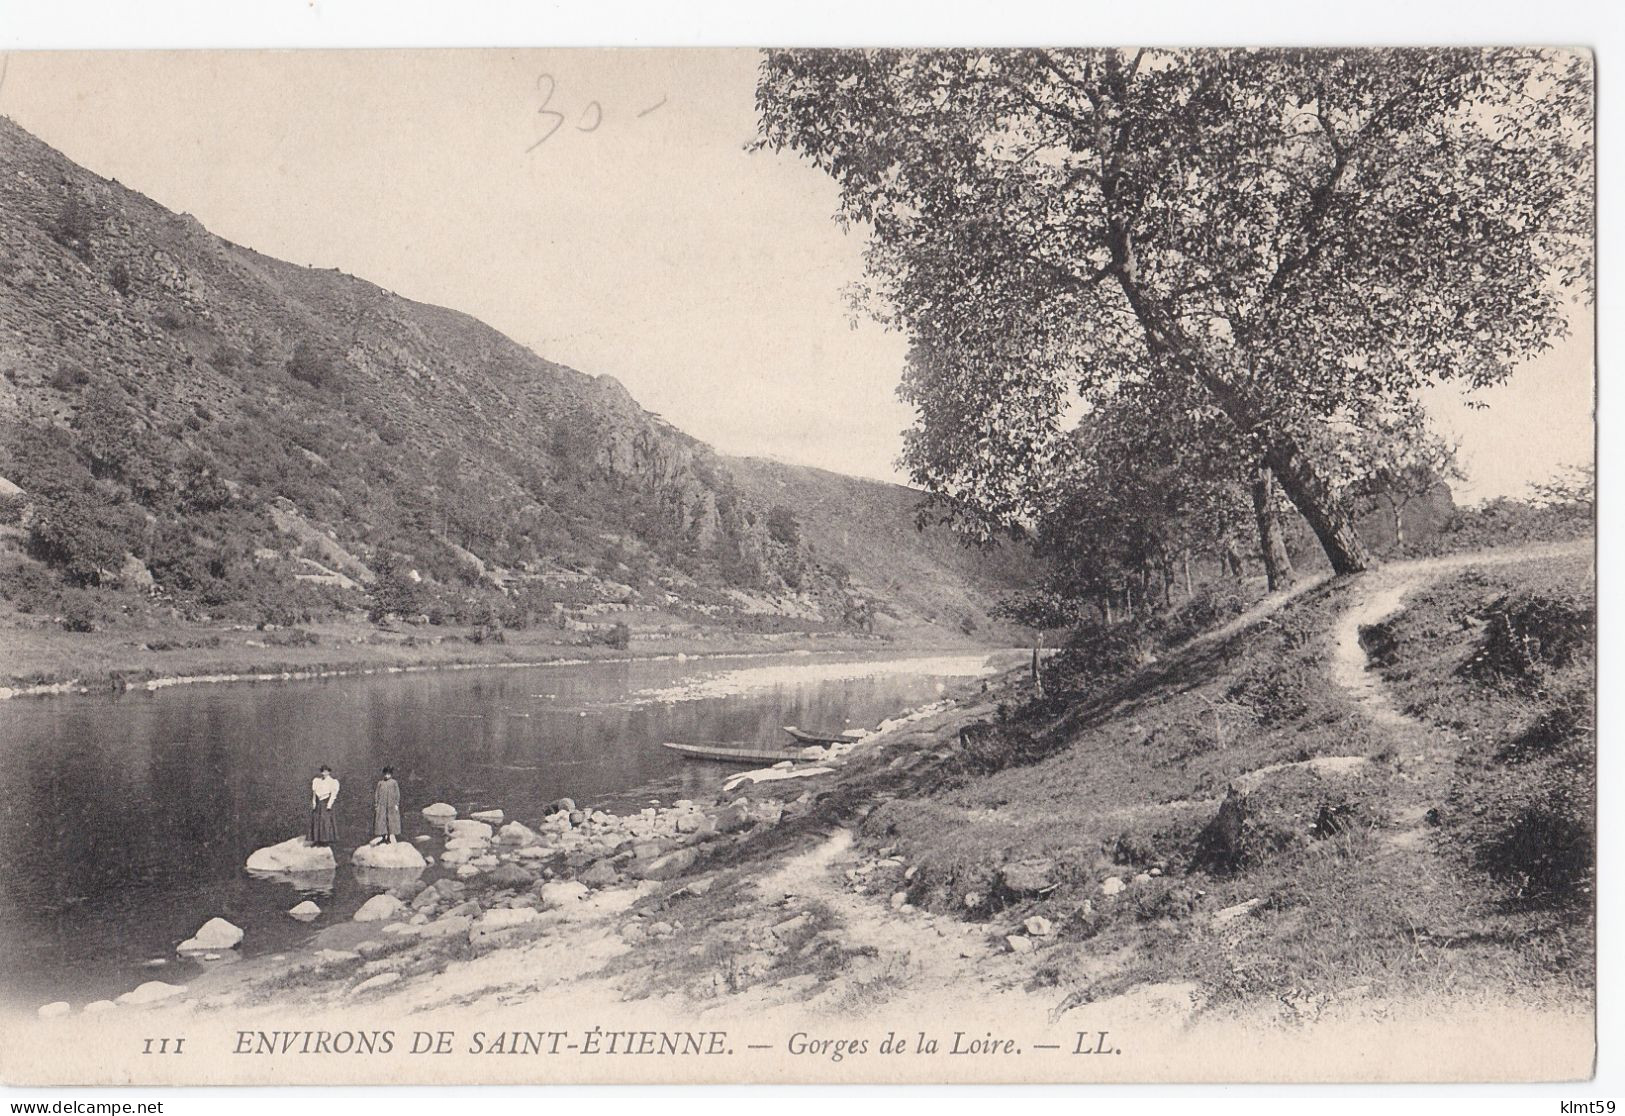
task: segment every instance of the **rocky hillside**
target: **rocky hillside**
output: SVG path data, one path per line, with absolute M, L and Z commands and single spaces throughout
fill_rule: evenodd
M 1008 584 L 1009 571 L 913 531 L 914 492 L 820 473 L 723 459 L 639 406 L 619 383 L 552 363 L 462 313 L 410 301 L 342 272 L 298 267 L 216 238 L 198 223 L 73 163 L 6 119 L 0 123 L 0 519 L 0 588 L 21 613 L 46 608 L 91 627 L 155 606 L 179 615 L 284 623 L 335 610 L 496 623 L 559 622 L 630 606 L 682 614 L 699 622 L 982 630 L 984 590 Z
M 727 468 L 740 488 L 760 506 L 794 508 L 802 540 L 827 567 L 850 572 L 852 584 L 864 597 L 882 602 L 878 625 L 920 622 L 952 627 L 973 636 L 997 629 L 985 614 L 988 587 L 1011 589 L 1033 584 L 1040 577 L 1029 552 L 1008 546 L 988 553 L 966 545 L 944 528 L 916 526 L 923 494 L 907 487 L 845 476 L 803 466 L 752 458 L 727 458 Z

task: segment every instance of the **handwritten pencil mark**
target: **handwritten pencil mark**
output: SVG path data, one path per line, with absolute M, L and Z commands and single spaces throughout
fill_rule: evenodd
M 656 111 L 667 103 L 668 97 L 663 96 L 658 102 L 640 111 L 636 114 L 637 118 L 642 118 Z
M 551 127 L 526 149 L 527 153 L 534 151 L 554 135 L 564 123 L 566 119 L 564 114 L 549 107 L 557 89 L 557 83 L 550 73 L 542 73 L 536 83 L 539 92 L 545 89 L 542 96 L 542 103 L 538 110 L 538 115 L 551 118 Z

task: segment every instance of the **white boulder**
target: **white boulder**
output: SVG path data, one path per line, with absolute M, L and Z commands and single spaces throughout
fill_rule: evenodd
M 401 973 L 392 971 L 386 971 L 377 974 L 359 983 L 351 991 L 353 995 L 370 991 L 398 982 L 401 978 Z
M 1100 889 L 1103 894 L 1109 896 L 1113 896 L 1118 894 L 1125 890 L 1126 886 L 1125 882 L 1118 876 L 1109 876 L 1102 883 Z
M 590 889 L 585 883 L 573 881 L 556 881 L 543 884 L 538 893 L 540 902 L 544 907 L 553 908 L 570 905 L 582 901 L 588 896 Z
M 57 1001 L 40 1006 L 37 1010 L 38 1017 L 44 1019 L 56 1018 L 70 1014 L 72 1005 L 65 1001 Z
M 386 892 L 369 898 L 353 916 L 353 920 L 358 922 L 387 921 L 397 918 L 405 910 L 405 906 L 400 899 Z
M 447 828 L 448 835 L 454 838 L 459 837 L 474 837 L 490 840 L 493 835 L 492 827 L 484 822 L 468 819 L 459 819 L 450 822 Z
M 159 981 L 150 981 L 142 984 L 133 990 L 118 997 L 117 1002 L 121 1004 L 137 1006 L 160 1002 L 186 991 L 186 985 L 175 985 Z
M 85 1005 L 82 1010 L 82 1014 L 99 1014 L 116 1009 L 117 1005 L 111 1000 L 103 999 L 90 1002 Z
M 244 938 L 244 931 L 223 918 L 216 917 L 211 919 L 198 930 L 193 937 L 182 942 L 177 949 L 181 952 L 201 952 L 235 948 Z
M 305 900 L 296 905 L 287 912 L 291 917 L 303 921 L 308 921 L 317 917 L 322 913 L 322 909 L 313 901 Z
M 539 835 L 533 830 L 519 822 L 515 821 L 503 826 L 498 833 L 502 843 L 525 846 L 534 844 L 540 840 Z
M 535 908 L 494 908 L 485 912 L 469 929 L 469 941 L 473 943 L 495 934 L 508 930 L 533 921 L 539 916 Z
M 455 818 L 457 814 L 456 808 L 444 802 L 437 802 L 423 808 L 421 812 L 425 817 L 436 819 L 446 819 Z
M 426 861 L 417 848 L 407 842 L 365 844 L 352 853 L 352 864 L 359 867 L 389 869 L 421 869 L 426 867 Z
M 483 822 L 496 823 L 503 822 L 505 815 L 501 809 L 489 809 L 473 812 L 469 817 Z
M 246 867 L 249 871 L 293 873 L 316 872 L 335 869 L 336 862 L 331 848 L 313 845 L 303 837 L 296 837 L 279 844 L 258 849 L 247 858 Z

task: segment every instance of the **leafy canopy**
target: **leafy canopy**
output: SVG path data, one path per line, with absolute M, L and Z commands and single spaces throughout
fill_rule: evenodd
M 1408 406 L 1424 383 L 1493 384 L 1565 332 L 1568 301 L 1590 295 L 1592 69 L 1589 54 L 1528 49 L 1272 50 L 774 51 L 763 59 L 757 92 L 763 145 L 801 152 L 840 184 L 840 219 L 869 226 L 865 302 L 880 319 L 910 334 L 913 350 L 901 392 L 920 412 L 904 453 L 916 480 L 986 528 L 1031 517 L 1061 454 L 1072 408 L 1111 397 L 1227 423 L 1235 436 L 1262 444 L 1310 425 Z

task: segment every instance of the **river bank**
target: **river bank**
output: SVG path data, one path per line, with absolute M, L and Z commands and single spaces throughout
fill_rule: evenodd
M 1411 563 L 1310 587 L 1089 692 L 1037 701 L 1019 672 L 968 681 L 808 768 L 773 768 L 615 818 L 542 807 L 521 831 L 467 831 L 430 850 L 438 876 L 383 889 L 383 918 L 335 921 L 301 949 L 215 968 L 181 986 L 130 990 L 157 1005 L 51 1005 L 58 1018 L 20 1024 L 19 1052 L 95 1027 L 132 1035 L 162 1023 L 227 1053 L 248 1034 L 246 1055 L 223 1063 L 230 1080 L 484 1080 L 635 1080 L 639 1070 L 581 1054 L 585 1036 L 685 1030 L 724 1034 L 730 1058 L 684 1060 L 664 1076 L 698 1081 L 783 1080 L 1571 1080 L 1591 1072 L 1594 989 L 1590 861 L 1558 892 L 1509 905 L 1507 877 L 1480 857 L 1528 819 L 1531 789 L 1501 745 L 1553 720 L 1521 693 L 1461 670 L 1496 632 L 1463 620 L 1526 599 L 1536 617 L 1562 602 L 1575 633 L 1560 683 L 1584 682 L 1589 665 L 1581 622 L 1595 576 L 1582 546 Z M 396 1028 L 403 1049 L 427 1026 L 447 1034 L 447 1059 L 279 1059 L 258 1038 L 292 1026 L 296 1044 L 315 1034 Z M 929 1057 L 877 1060 L 880 1042 L 917 1031 L 941 1047 Z M 979 1064 L 961 1042 L 1022 1049 L 1019 1059 Z M 548 1036 L 579 1044 L 573 1053 L 507 1058 Z M 1371 685 L 1401 694 L 1402 719 L 1376 714 Z M 1351 632 L 1381 670 L 1351 670 Z M 1584 717 L 1571 723 L 1574 747 L 1594 747 Z
M 161 689 L 186 683 L 279 682 L 360 675 L 448 669 L 520 668 L 574 663 L 779 654 L 803 651 L 831 653 L 906 650 L 912 643 L 855 633 L 794 631 L 761 633 L 717 631 L 655 640 L 633 636 L 625 647 L 563 639 L 551 628 L 506 633 L 500 641 L 473 642 L 459 634 L 433 629 L 383 629 L 361 622 L 335 621 L 269 632 L 237 625 L 75 633 L 43 628 L 11 628 L 0 635 L 0 699 Z M 933 648 L 953 641 L 935 640 Z

